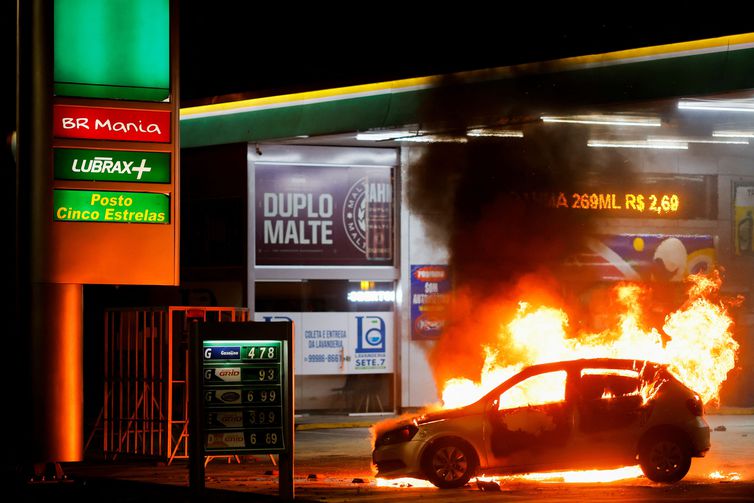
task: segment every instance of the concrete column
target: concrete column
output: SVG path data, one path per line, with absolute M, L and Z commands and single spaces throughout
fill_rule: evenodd
M 33 429 L 34 449 L 33 458 L 36 463 L 83 461 L 83 286 L 76 284 L 61 284 L 37 283 L 32 286 L 32 350 Z

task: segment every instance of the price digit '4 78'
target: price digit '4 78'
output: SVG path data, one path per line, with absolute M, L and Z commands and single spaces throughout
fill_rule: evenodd
M 259 346 L 252 346 L 249 350 L 247 357 L 248 359 L 257 360 L 264 360 L 275 359 L 275 347 Z

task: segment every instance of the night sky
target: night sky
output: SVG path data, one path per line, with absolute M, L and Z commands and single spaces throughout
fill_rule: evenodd
M 344 7 L 323 7 L 321 3 L 293 7 L 287 4 L 276 6 L 233 0 L 215 0 L 211 2 L 182 2 L 180 15 L 181 45 L 181 96 L 184 103 L 207 97 L 235 93 L 277 94 L 281 92 L 321 88 L 492 67 L 754 31 L 754 23 L 727 12 L 723 14 L 705 13 L 704 20 L 690 12 L 686 15 L 645 12 L 637 5 L 631 5 L 632 11 L 606 16 L 599 12 L 545 11 L 543 7 L 519 7 L 509 13 L 489 12 L 472 2 L 455 4 L 452 11 L 433 4 L 412 3 L 409 11 L 403 5 L 374 3 Z M 0 132 L 4 137 L 14 126 L 15 1 L 4 0 L 0 6 L 0 44 L 3 64 Z

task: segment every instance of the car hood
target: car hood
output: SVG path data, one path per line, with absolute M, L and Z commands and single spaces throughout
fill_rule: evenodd
M 419 425 L 437 421 L 461 417 L 478 413 L 479 406 L 476 404 L 472 404 L 467 406 L 453 409 L 439 410 L 426 413 L 416 418 L 416 424 Z

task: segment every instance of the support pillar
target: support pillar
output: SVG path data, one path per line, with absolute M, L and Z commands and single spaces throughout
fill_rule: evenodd
M 33 428 L 34 449 L 33 460 L 38 463 L 82 461 L 83 455 L 83 286 L 76 284 L 37 283 L 32 286 L 32 379 L 34 420 Z

